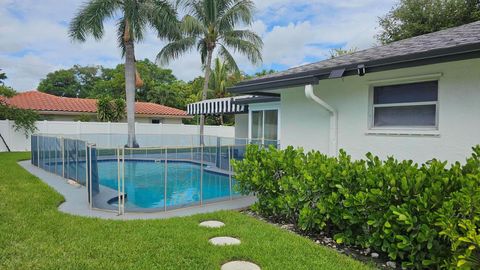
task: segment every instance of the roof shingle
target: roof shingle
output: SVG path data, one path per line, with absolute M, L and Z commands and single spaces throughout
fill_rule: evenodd
M 290 69 L 239 83 L 238 85 L 246 85 L 261 80 L 274 80 L 281 77 L 319 70 L 328 70 L 340 67 L 362 64 L 374 61 L 411 55 L 433 51 L 458 47 L 469 46 L 474 46 L 480 48 L 480 21 L 427 34 L 391 43 L 386 45 L 374 47 L 353 53 L 313 63 L 291 68 Z

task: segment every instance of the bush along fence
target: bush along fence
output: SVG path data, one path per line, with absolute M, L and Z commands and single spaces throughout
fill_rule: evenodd
M 306 232 L 317 233 L 321 231 L 333 236 L 336 242 L 368 248 L 385 253 L 390 259 L 398 261 L 406 268 L 451 268 L 480 269 L 480 146 L 473 148 L 473 153 L 463 165 L 458 162 L 450 166 L 445 162 L 433 160 L 421 165 L 416 164 L 412 161 L 399 161 L 393 158 L 383 161 L 369 153 L 364 160 L 354 160 L 342 150 L 338 157 L 330 157 L 315 151 L 304 154 L 303 150 L 290 147 L 284 150 L 264 149 L 249 145 L 244 160 L 234 162 L 235 177 L 241 192 L 245 194 L 255 193 L 259 201 L 252 208 L 263 215 L 275 219 L 293 223 Z

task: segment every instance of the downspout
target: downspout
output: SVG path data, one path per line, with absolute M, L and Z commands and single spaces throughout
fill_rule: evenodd
M 336 110 L 331 106 L 314 94 L 313 85 L 309 84 L 305 86 L 305 94 L 306 98 L 313 101 L 318 104 L 325 109 L 330 113 L 330 124 L 329 145 L 329 153 L 331 157 L 336 157 L 338 153 L 338 114 Z

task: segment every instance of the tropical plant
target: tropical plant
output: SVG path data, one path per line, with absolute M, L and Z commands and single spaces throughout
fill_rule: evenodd
M 237 188 L 244 194 L 255 194 L 258 200 L 252 209 L 266 216 L 282 222 L 289 222 L 297 225 L 299 229 L 314 234 L 322 232 L 334 238 L 337 243 L 353 245 L 371 249 L 384 254 L 392 260 L 400 262 L 405 269 L 437 269 L 441 267 L 479 269 L 480 262 L 480 146 L 474 147 L 472 156 L 462 165 L 459 161 L 447 167 L 447 162 L 433 160 L 419 165 L 410 160 L 399 161 L 391 157 L 383 161 L 379 158 L 369 153 L 365 159 L 353 159 L 343 151 L 336 157 L 330 157 L 317 151 L 306 153 L 302 150 L 291 147 L 281 150 L 272 148 L 266 149 L 253 145 L 248 147 L 244 159 L 233 163 Z
M 204 68 L 205 77 L 202 93 L 202 100 L 206 100 L 211 72 L 212 59 L 215 51 L 218 47 L 218 55 L 222 58 L 232 67 L 236 70 L 240 70 L 233 56 L 228 49 L 233 49 L 233 51 L 246 55 L 249 60 L 254 64 L 262 60 L 261 54 L 261 50 L 263 43 L 260 37 L 255 33 L 249 30 L 240 30 L 236 28 L 240 25 L 247 26 L 251 25 L 253 18 L 254 3 L 250 0 L 186 0 L 181 1 L 186 10 L 186 13 L 181 22 L 182 35 L 165 46 L 156 57 L 163 65 L 196 47 L 200 54 L 202 63 Z M 203 143 L 203 138 L 205 118 L 202 114 L 200 118 L 200 131 L 201 143 Z
M 97 119 L 104 122 L 119 122 L 125 118 L 125 101 L 121 98 L 113 99 L 109 96 L 103 96 L 97 100 Z
M 125 58 L 125 91 L 127 108 L 128 138 L 127 147 L 138 147 L 135 137 L 135 89 L 143 84 L 136 71 L 135 62 L 135 55 L 134 44 L 143 40 L 146 29 L 150 26 L 156 30 L 158 37 L 163 38 L 173 38 L 177 34 L 177 25 L 176 12 L 172 4 L 167 1 L 161 0 L 91 0 L 82 6 L 70 24 L 69 35 L 74 40 L 84 42 L 87 36 L 91 35 L 97 40 L 101 39 L 104 34 L 104 21 L 110 19 L 116 19 L 119 12 L 120 16 L 117 20 L 117 33 L 118 45 L 122 50 L 122 54 Z
M 215 62 L 214 68 L 212 71 L 209 82 L 209 89 L 211 89 L 215 98 L 223 98 L 228 97 L 228 92 L 225 90 L 229 87 L 233 85 L 240 80 L 241 76 L 240 72 L 230 66 L 226 62 L 221 60 L 220 58 L 216 58 L 214 62 Z M 220 125 L 224 125 L 224 115 L 220 113 L 219 119 Z
M 379 23 L 382 30 L 377 39 L 383 44 L 437 31 L 444 29 L 461 25 L 480 20 L 480 2 L 477 0 L 400 0 L 398 4 L 387 14 L 379 19 Z

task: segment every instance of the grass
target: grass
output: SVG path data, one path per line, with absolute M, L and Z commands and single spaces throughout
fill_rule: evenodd
M 222 264 L 233 259 L 243 259 L 253 261 L 265 269 L 370 269 L 372 268 L 327 248 L 315 244 L 309 240 L 237 212 L 228 211 L 164 220 L 134 221 L 113 221 L 73 216 L 58 211 L 56 207 L 64 201 L 63 197 L 37 178 L 21 168 L 16 161 L 29 159 L 29 153 L 0 153 L 0 269 L 219 269 Z M 217 247 L 209 244 L 208 239 L 215 236 L 233 236 L 241 239 L 242 245 L 229 247 Z M 199 228 L 198 223 L 208 219 L 216 219 L 225 222 L 227 226 L 220 229 Z

